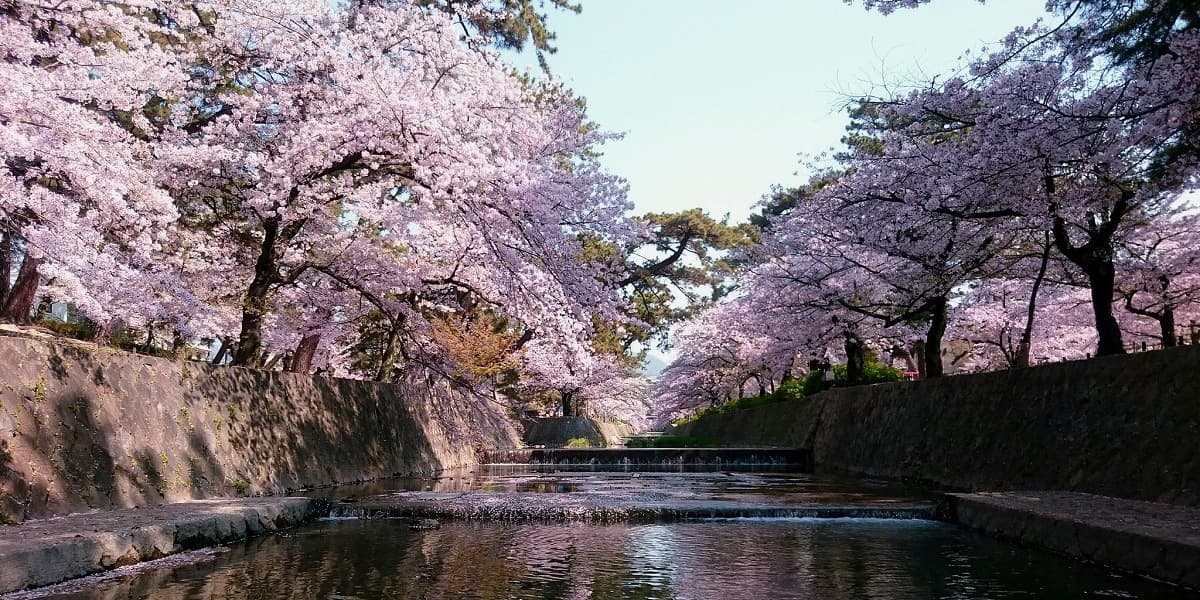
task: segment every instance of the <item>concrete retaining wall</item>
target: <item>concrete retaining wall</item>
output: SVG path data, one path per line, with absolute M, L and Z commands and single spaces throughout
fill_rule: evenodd
M 919 481 L 953 489 L 998 491 L 1021 489 L 1070 490 L 1127 498 L 1200 505 L 1200 348 L 1189 347 L 1130 355 L 1047 365 L 1032 368 L 922 381 L 831 390 L 805 400 L 766 405 L 725 415 L 714 415 L 676 429 L 677 434 L 716 437 L 731 446 L 787 446 L 811 449 L 817 471 L 845 472 Z
M 573 439 L 584 438 L 594 447 L 619 446 L 622 438 L 631 434 L 631 429 L 623 423 L 602 421 L 587 417 L 548 417 L 521 420 L 524 443 L 529 446 L 564 447 Z
M 391 385 L 171 361 L 92 346 L 0 336 L 0 523 L 97 508 L 121 508 L 209 497 L 269 493 L 475 464 L 479 450 L 519 446 L 519 436 L 506 418 L 489 403 L 446 385 L 417 380 Z

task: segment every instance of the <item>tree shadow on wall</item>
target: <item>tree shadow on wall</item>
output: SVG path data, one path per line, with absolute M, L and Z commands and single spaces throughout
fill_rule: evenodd
M 212 450 L 206 438 L 198 431 L 193 431 L 188 434 L 188 445 L 190 450 L 189 475 L 190 481 L 195 489 L 206 490 L 220 490 L 225 484 L 225 475 L 219 460 Z
M 335 379 L 232 367 L 208 367 L 196 378 L 191 397 L 193 403 L 205 403 L 211 411 L 218 411 L 225 423 L 221 435 L 231 451 L 208 463 L 209 472 L 247 482 L 266 491 L 291 490 L 306 486 L 351 482 L 415 470 L 433 471 L 442 467 L 427 436 L 420 412 L 413 409 L 403 388 L 353 380 Z
M 170 410 L 186 414 L 178 363 L 103 349 L 23 341 L 0 359 L 0 371 L 8 371 L 6 380 L 21 384 L 3 395 L 16 422 L 12 440 L 6 440 L 0 466 L 0 509 L 21 520 L 94 508 L 134 506 L 194 498 L 222 491 L 223 473 L 218 458 L 193 422 L 170 421 Z
M 90 397 L 76 393 L 69 393 L 59 397 L 56 403 L 57 429 L 54 446 L 42 445 L 54 468 L 66 481 L 72 495 L 80 497 L 90 508 L 109 504 L 116 489 L 116 465 L 110 450 L 110 430 L 96 421 L 96 409 Z

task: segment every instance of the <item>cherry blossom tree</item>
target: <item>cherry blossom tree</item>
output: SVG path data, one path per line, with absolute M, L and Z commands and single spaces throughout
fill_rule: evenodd
M 105 293 L 115 294 L 132 285 L 170 235 L 170 225 L 176 213 L 169 194 L 156 183 L 152 168 L 155 139 L 147 108 L 182 85 L 185 75 L 177 42 L 182 32 L 199 24 L 200 14 L 183 4 L 166 1 L 142 1 L 126 3 L 65 2 L 52 5 L 16 0 L 0 6 L 0 165 L 0 272 L 3 318 L 26 324 L 42 278 L 55 282 L 83 312 L 101 321 L 113 316 L 112 307 L 99 298 Z M 10 272 L 21 261 L 14 286 L 8 287 Z
M 1194 320 L 1200 307 L 1200 225 L 1195 214 L 1185 214 L 1157 220 L 1147 224 L 1123 242 L 1117 265 L 1122 283 L 1118 290 L 1124 309 L 1132 315 L 1154 321 L 1158 330 L 1148 334 L 1138 332 L 1138 337 L 1149 337 L 1166 348 L 1178 345 L 1177 323 L 1184 319 Z
M 1167 212 L 1166 200 L 1177 190 L 1193 184 L 1195 175 L 1195 109 L 1197 105 L 1195 60 L 1198 40 L 1193 11 L 1166 1 L 1138 3 L 1138 14 L 1121 13 L 1127 7 L 1088 2 L 1053 2 L 1050 6 L 1064 15 L 1064 20 L 1054 28 L 1036 26 L 1015 31 L 1000 49 L 972 64 L 968 73 L 884 104 L 892 122 L 909 122 L 909 137 L 925 143 L 921 153 L 929 158 L 931 167 L 959 175 L 950 202 L 937 209 L 971 218 L 1009 218 L 1032 222 L 1052 233 L 1056 249 L 1088 277 L 1101 355 L 1124 351 L 1113 303 L 1117 286 L 1114 262 L 1121 240 L 1146 219 Z M 1145 24 L 1144 37 L 1134 42 L 1127 37 L 1131 23 Z M 869 2 L 884 11 L 920 2 Z M 1098 36 L 1089 32 L 1101 21 L 1110 29 Z
M 256 5 L 229 3 L 219 9 L 202 55 L 209 62 L 190 83 L 199 102 L 165 165 L 186 222 L 239 246 L 238 280 L 246 281 L 234 364 L 258 364 L 263 358 L 263 327 L 282 290 L 325 276 L 378 298 L 418 298 L 426 287 L 451 287 L 503 306 L 506 314 L 532 324 L 550 312 L 564 311 L 585 322 L 593 312 L 615 316 L 615 300 L 593 267 L 578 260 L 581 232 L 610 237 L 625 235 L 623 183 L 601 172 L 587 149 L 605 138 L 586 125 L 580 108 L 557 93 L 537 93 L 508 72 L 490 52 L 464 46 L 449 16 L 403 7 L 280 4 L 267 11 Z

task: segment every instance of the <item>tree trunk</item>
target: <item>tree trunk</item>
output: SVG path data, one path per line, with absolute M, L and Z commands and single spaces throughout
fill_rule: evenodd
M 146 339 L 142 347 L 142 354 L 151 354 L 154 340 L 154 332 L 155 330 L 153 324 L 147 324 L 147 334 Z
M 926 335 L 924 359 L 925 367 L 925 378 L 936 378 L 943 376 L 943 367 L 941 355 L 941 347 L 947 324 L 947 299 L 942 297 L 931 300 L 931 321 Z
M 277 215 L 263 221 L 264 238 L 260 246 L 260 252 L 255 264 L 254 276 L 243 298 L 241 326 L 238 342 L 231 365 L 238 366 L 257 366 L 261 358 L 262 344 L 262 328 L 268 308 L 268 296 L 278 277 L 277 252 L 276 244 L 281 220 Z
M 107 345 L 111 344 L 111 336 L 114 326 L 114 324 L 118 322 L 117 319 L 110 319 L 102 325 L 98 325 L 93 336 L 92 341 L 99 345 Z
M 1113 297 L 1115 289 L 1115 269 L 1112 261 L 1096 261 L 1084 269 L 1089 281 L 1095 323 L 1098 339 L 1097 356 L 1116 355 L 1125 353 L 1121 330 L 1113 312 Z
M 898 357 L 904 361 L 906 371 L 917 371 L 918 369 L 915 363 L 912 353 L 902 345 L 897 345 L 892 351 L 893 358 Z
M 173 357 L 177 359 L 180 358 L 180 353 L 186 349 L 187 341 L 183 334 L 176 328 L 172 333 L 172 343 L 171 352 Z
M 1084 246 L 1072 246 L 1065 220 L 1056 214 L 1053 221 L 1052 230 L 1055 245 L 1065 257 L 1084 271 L 1089 280 L 1096 329 L 1098 336 L 1097 356 L 1124 354 L 1125 350 L 1119 326 L 1113 314 L 1113 297 L 1115 290 L 1115 269 L 1113 263 L 1113 240 L 1122 219 L 1130 210 L 1129 202 L 1134 198 L 1133 190 L 1121 190 L 1117 201 L 1108 212 L 1107 219 L 1088 230 L 1089 240 Z M 1056 190 L 1056 183 L 1047 158 L 1045 174 L 1045 191 L 1052 197 Z M 1051 201 L 1051 207 L 1056 213 L 1057 207 L 1056 201 Z
M 402 332 L 402 324 L 398 322 L 392 325 L 389 329 L 387 342 L 381 359 L 379 372 L 377 374 L 375 380 L 379 382 L 389 383 L 394 380 L 394 370 L 395 363 L 399 350 L 399 339 Z
M 311 333 L 304 336 L 299 342 L 294 352 L 291 360 L 288 366 L 288 371 L 295 373 L 299 373 L 306 374 L 310 372 L 313 358 L 320 342 L 320 333 Z
M 1121 218 L 1128 212 L 1128 200 L 1133 197 L 1131 191 L 1128 197 L 1123 195 L 1111 210 L 1107 221 L 1089 232 L 1089 242 L 1082 247 L 1072 246 L 1065 222 L 1061 217 L 1055 217 L 1052 230 L 1055 245 L 1065 257 L 1084 271 L 1088 278 L 1098 340 L 1097 356 L 1125 354 L 1121 331 L 1113 313 L 1113 298 L 1115 291 L 1115 268 L 1113 262 L 1112 241 Z M 1047 174 L 1046 190 L 1052 194 L 1055 190 L 1053 178 Z
M 0 237 L 0 308 L 5 305 L 11 286 L 11 278 L 13 262 L 13 251 L 14 241 L 12 232 L 5 228 Z
M 1172 307 L 1167 304 L 1164 308 L 1158 320 L 1159 322 L 1163 347 L 1168 348 L 1177 346 L 1178 342 L 1175 331 L 1176 327 L 1174 312 Z
M 31 321 L 31 314 L 38 287 L 40 282 L 39 267 L 43 259 L 33 257 L 27 253 L 23 261 L 17 277 L 4 304 L 0 318 L 21 325 L 29 325 Z
M 230 350 L 230 344 L 228 338 L 220 338 L 220 344 L 218 349 L 211 362 L 212 365 L 221 365 L 228 354 Z
M 575 413 L 577 409 L 573 400 L 573 392 L 560 392 L 561 396 L 560 400 L 562 412 L 562 416 L 566 417 L 571 416 L 577 416 Z
M 845 341 L 844 346 L 847 357 L 847 385 L 856 385 L 862 382 L 865 363 L 865 353 L 863 340 L 855 333 L 848 330 L 844 332 Z
M 921 341 L 914 341 L 911 347 L 911 352 L 915 359 L 916 369 L 918 373 L 918 379 L 924 379 L 926 375 L 925 350 L 924 348 L 925 342 Z
M 1046 274 L 1052 246 L 1049 232 L 1047 232 L 1039 270 L 1033 284 L 1027 307 L 1026 321 L 1012 364 L 1013 368 L 1022 368 L 1030 366 L 1031 354 L 1032 334 L 1035 320 L 1037 299 Z

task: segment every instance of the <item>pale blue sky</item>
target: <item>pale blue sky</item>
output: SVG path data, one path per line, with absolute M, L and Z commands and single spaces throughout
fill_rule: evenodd
M 774 183 L 795 184 L 805 180 L 797 154 L 817 154 L 837 145 L 846 120 L 840 106 L 847 95 L 863 93 L 886 82 L 914 81 L 954 69 L 965 51 L 998 41 L 1016 25 L 1027 25 L 1043 15 L 1044 0 L 995 0 L 983 5 L 971 0 L 938 0 L 920 9 L 901 11 L 886 17 L 836 0 L 583 0 L 583 13 L 551 12 L 550 27 L 558 33 L 558 53 L 549 57 L 552 71 L 588 100 L 590 117 L 607 130 L 625 132 L 626 138 L 603 147 L 605 166 L 629 181 L 637 212 L 674 211 L 700 205 L 716 217 L 730 212 L 735 220 L 745 219 L 751 207 Z M 533 62 L 528 52 L 519 60 Z

